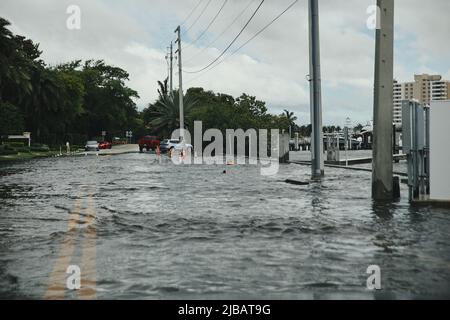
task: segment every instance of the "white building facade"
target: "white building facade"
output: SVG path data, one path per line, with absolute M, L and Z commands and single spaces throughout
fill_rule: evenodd
M 426 105 L 430 105 L 432 101 L 441 101 L 450 99 L 450 81 L 443 80 L 441 75 L 434 75 L 423 74 L 414 76 L 414 82 L 399 83 L 398 81 L 394 80 L 393 93 L 393 114 L 394 124 L 400 128 L 402 124 L 402 100 L 414 100 Z

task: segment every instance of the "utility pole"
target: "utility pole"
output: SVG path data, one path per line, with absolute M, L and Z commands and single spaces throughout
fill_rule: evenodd
M 392 150 L 393 132 L 393 66 L 394 44 L 394 0 L 377 0 L 378 12 L 379 17 L 377 20 L 381 24 L 377 26 L 376 35 L 375 74 L 374 93 L 374 108 L 373 155 L 372 196 L 374 200 L 388 200 L 393 199 L 393 154 Z
M 177 38 L 176 42 L 178 42 L 178 56 L 179 78 L 179 108 L 180 128 L 180 140 L 184 142 L 184 114 L 183 99 L 182 78 L 182 68 L 181 47 L 181 32 L 180 27 L 179 25 L 175 31 L 176 34 L 177 32 Z
M 309 37 L 310 47 L 310 73 L 309 77 L 310 85 L 310 97 L 311 119 L 312 128 L 311 139 L 311 153 L 312 175 L 312 179 L 320 179 L 324 174 L 323 150 L 322 127 L 322 110 L 321 87 L 320 54 L 319 29 L 319 11 L 318 0 L 309 0 L 309 29 L 310 33 Z
M 171 41 L 170 48 L 170 59 L 169 57 L 170 69 L 169 76 L 170 80 L 169 82 L 170 94 L 172 94 L 173 90 L 173 44 Z

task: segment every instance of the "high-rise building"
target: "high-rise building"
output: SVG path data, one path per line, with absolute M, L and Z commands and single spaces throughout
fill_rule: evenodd
M 450 100 L 450 81 L 442 80 L 442 76 L 436 75 L 421 74 L 421 75 L 414 75 L 414 82 L 399 83 L 398 81 L 394 80 L 393 95 L 394 93 L 393 106 L 393 114 L 394 122 L 397 126 L 401 126 L 402 122 L 402 100 L 415 100 L 422 104 L 430 105 L 431 101 L 444 100 Z
M 437 81 L 433 81 L 431 84 L 431 101 L 448 100 L 450 96 L 450 81 L 444 81 L 441 80 Z

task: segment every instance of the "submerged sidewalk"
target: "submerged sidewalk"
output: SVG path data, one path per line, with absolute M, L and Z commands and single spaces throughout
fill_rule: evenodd
M 76 155 L 97 155 L 101 156 L 108 155 L 116 155 L 132 153 L 139 153 L 139 145 L 137 144 L 127 144 L 125 145 L 116 145 L 111 148 L 113 149 L 104 149 L 97 151 L 85 151 L 77 152 Z

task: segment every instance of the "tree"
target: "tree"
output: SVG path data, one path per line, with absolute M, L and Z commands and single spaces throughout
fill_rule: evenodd
M 242 111 L 249 112 L 252 116 L 256 117 L 260 117 L 265 115 L 267 112 L 267 107 L 265 106 L 265 102 L 256 99 L 256 97 L 247 95 L 248 94 L 243 93 L 240 97 L 236 99 L 236 107 Z
M 73 132 L 77 132 L 76 128 L 76 124 L 85 111 L 84 107 L 85 89 L 82 77 L 79 71 L 73 70 L 67 70 L 56 68 L 54 71 L 56 72 L 57 78 L 60 83 L 61 89 L 61 99 L 56 121 L 58 125 L 52 130 L 60 136 L 66 136 Z M 67 141 L 72 139 L 63 139 Z
M 354 132 L 360 132 L 364 127 L 363 125 L 359 123 L 358 125 L 354 127 Z
M 99 135 L 101 131 L 114 132 L 123 132 L 130 129 L 131 124 L 138 115 L 136 105 L 133 99 L 138 98 L 138 93 L 125 85 L 125 81 L 129 80 L 129 74 L 123 69 L 107 65 L 104 61 L 100 60 L 97 61 L 91 60 L 86 61 L 81 69 L 81 75 L 85 89 L 84 107 L 85 111 L 81 120 L 85 130 L 91 138 Z
M 0 101 L 8 101 L 17 105 L 22 101 L 23 97 L 31 92 L 31 86 L 29 72 L 30 67 L 41 62 L 33 61 L 38 58 L 41 53 L 38 48 L 31 40 L 27 40 L 23 37 L 19 36 L 14 36 L 11 31 L 7 28 L 10 24 L 7 20 L 0 18 Z
M 299 132 L 302 137 L 310 137 L 312 132 L 312 125 L 310 124 L 306 126 L 304 125 L 300 127 L 299 128 Z
M 161 98 L 168 95 L 169 94 L 168 85 L 168 78 L 167 78 L 163 81 L 165 82 L 158 81 L 158 87 L 159 85 L 158 93 L 160 98 Z
M 285 109 L 284 112 L 285 113 L 281 116 L 285 117 L 288 123 L 288 124 L 286 129 L 289 130 L 290 134 L 293 131 L 298 131 L 298 127 L 295 122 L 298 118 L 296 116 L 295 117 L 293 112 L 289 112 L 289 111 Z
M 57 115 L 61 110 L 61 104 L 63 101 L 62 86 L 55 72 L 38 65 L 32 67 L 30 78 L 32 89 L 30 94 L 25 97 L 24 106 L 27 127 L 31 129 L 35 134 L 37 140 L 40 141 L 41 133 L 48 134 L 52 131 L 51 128 L 58 119 Z
M 289 111 L 285 109 L 284 112 L 284 114 L 288 120 L 292 125 L 295 125 L 295 121 L 297 121 L 297 117 L 296 116 L 295 117 L 293 112 L 289 112 Z
M 23 116 L 18 107 L 15 106 L 9 103 L 0 103 L 0 137 L 4 135 L 13 134 L 21 134 L 24 130 L 24 121 Z
M 144 116 L 148 122 L 149 127 L 155 132 L 158 132 L 162 136 L 168 137 L 172 132 L 180 127 L 179 97 L 178 91 L 174 91 L 174 95 L 161 94 L 158 100 L 154 103 L 149 105 L 148 109 L 144 111 Z M 189 96 L 184 96 L 183 100 L 185 123 L 187 125 L 190 121 L 190 114 L 195 103 Z

